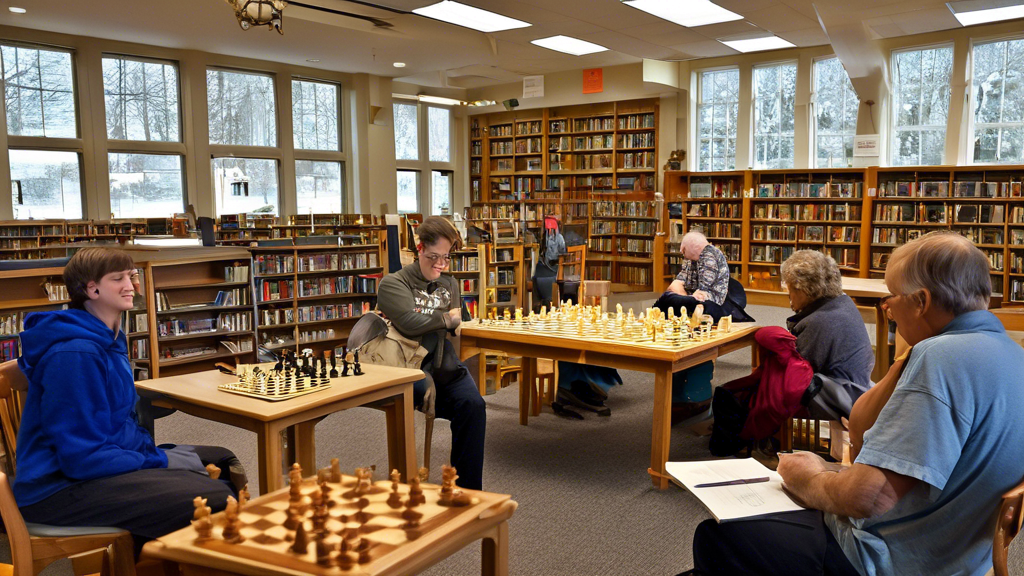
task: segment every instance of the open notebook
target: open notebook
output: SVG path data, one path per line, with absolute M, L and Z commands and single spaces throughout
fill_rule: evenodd
M 782 489 L 782 477 L 753 458 L 685 462 L 667 462 L 666 471 L 699 499 L 718 522 L 723 522 L 785 512 L 799 511 L 805 509 L 793 501 Z M 769 482 L 717 487 L 695 488 L 699 484 L 714 483 L 732 480 L 754 478 L 769 477 Z

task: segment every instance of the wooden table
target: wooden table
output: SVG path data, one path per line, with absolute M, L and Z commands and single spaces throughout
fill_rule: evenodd
M 882 279 L 875 279 L 843 277 L 842 282 L 844 292 L 848 295 L 858 304 L 874 308 L 876 329 L 875 362 L 871 380 L 877 382 L 886 374 L 890 365 L 890 346 L 888 336 L 888 317 L 880 305 L 881 299 L 891 294 Z
M 411 539 L 402 530 L 401 509 L 393 510 L 383 504 L 391 491 L 391 482 L 382 480 L 375 483 L 364 497 L 368 500 L 370 517 L 360 528 L 360 536 L 370 544 L 368 563 L 354 564 L 350 570 L 317 564 L 310 519 L 311 509 L 304 513 L 304 524 L 311 541 L 306 554 L 300 556 L 287 549 L 292 545 L 283 537 L 292 533 L 281 525 L 288 505 L 289 487 L 255 498 L 244 507 L 240 515 L 245 542 L 234 544 L 223 541 L 224 512 L 214 514 L 212 539 L 199 541 L 192 525 L 147 543 L 141 557 L 148 566 L 159 561 L 159 569 L 152 569 L 153 573 L 213 576 L 240 574 L 254 576 L 304 575 L 391 576 L 414 575 L 443 560 L 473 542 L 483 540 L 482 575 L 487 576 L 508 576 L 508 521 L 518 506 L 508 495 L 466 490 L 475 501 L 466 507 L 441 507 L 437 505 L 439 485 L 422 484 L 425 503 L 416 509 L 423 514 L 419 536 Z M 340 516 L 357 511 L 356 496 L 346 497 L 346 493 L 356 486 L 356 478 L 343 475 L 340 483 L 329 482 L 331 506 L 327 515 L 325 543 L 337 551 L 342 529 L 355 525 L 342 522 Z M 304 479 L 300 489 L 307 506 L 313 492 L 318 491 L 314 477 Z M 408 496 L 408 485 L 398 485 L 403 499 Z
M 510 330 L 506 331 L 480 327 L 479 321 L 462 324 L 460 358 L 465 359 L 486 350 L 497 350 L 523 358 L 523 371 L 519 380 L 520 392 L 520 424 L 527 425 L 532 402 L 533 380 L 536 373 L 536 359 L 541 358 L 653 373 L 655 380 L 651 459 L 652 483 L 661 490 L 668 486 L 665 468 L 670 446 L 672 379 L 673 373 L 687 369 L 744 347 L 752 346 L 755 366 L 757 362 L 756 344 L 753 337 L 758 328 L 750 324 L 735 324 L 729 334 L 711 340 L 673 349 L 648 346 L 626 342 L 590 341 L 575 338 Z
M 378 406 L 386 413 L 389 469 L 397 468 L 405 479 L 416 473 L 415 443 L 413 433 L 413 383 L 424 376 L 419 370 L 362 364 L 364 375 L 332 379 L 332 388 L 291 399 L 273 402 L 217 390 L 218 385 L 234 381 L 236 377 L 215 370 L 136 382 L 137 392 L 157 406 L 173 408 L 194 416 L 238 427 L 256 433 L 258 438 L 259 486 L 261 494 L 273 491 L 282 487 L 282 452 L 280 434 L 286 430 L 288 434 L 288 462 L 297 462 L 307 471 L 316 469 L 314 428 L 317 421 L 332 413 L 390 399 L 395 401 Z

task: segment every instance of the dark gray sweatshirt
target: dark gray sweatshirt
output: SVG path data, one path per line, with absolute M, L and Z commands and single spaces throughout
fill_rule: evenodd
M 844 294 L 838 297 L 818 299 L 797 314 L 787 319 L 787 327 L 797 338 L 797 350 L 810 364 L 814 371 L 827 376 L 851 381 L 865 387 L 870 386 L 874 357 L 863 319 L 850 297 Z
M 421 273 L 418 262 L 413 262 L 395 273 L 386 275 L 378 287 L 377 306 L 403 336 L 419 341 L 429 354 L 440 357 L 443 340 L 447 331 L 455 329 L 461 321 L 450 316 L 448 312 L 453 308 L 462 308 L 461 292 L 458 280 L 449 275 L 443 274 L 435 282 L 428 282 Z

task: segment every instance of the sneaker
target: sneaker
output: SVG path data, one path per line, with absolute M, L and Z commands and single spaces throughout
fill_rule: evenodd
M 599 415 L 606 416 L 610 415 L 610 409 L 602 403 L 591 403 L 588 398 L 582 397 L 576 394 L 574 390 L 570 390 L 559 388 L 557 395 L 557 401 L 563 404 L 569 404 L 587 410 L 595 412 Z
M 671 422 L 673 426 L 679 423 L 699 415 L 708 411 L 711 403 L 711 398 L 701 402 L 694 402 L 676 403 L 672 405 Z

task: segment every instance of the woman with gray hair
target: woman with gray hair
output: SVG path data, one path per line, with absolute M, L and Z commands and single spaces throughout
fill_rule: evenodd
M 991 292 L 989 263 L 985 255 L 967 239 L 949 232 L 929 234 L 894 250 L 884 278 L 891 295 L 884 306 L 902 336 L 913 348 L 891 396 L 864 437 L 864 444 L 853 465 L 837 473 L 826 473 L 825 461 L 808 451 L 782 456 L 778 469 L 788 490 L 812 509 L 786 516 L 785 521 L 761 520 L 730 523 L 703 522 L 692 540 L 696 573 L 711 575 L 744 573 L 829 574 L 984 574 L 992 564 L 992 532 L 1002 495 L 1022 481 L 1024 467 L 1019 448 L 1024 442 L 1024 428 L 1017 423 L 1017 408 L 1024 393 L 1024 349 L 1007 336 L 1001 323 L 987 308 Z

